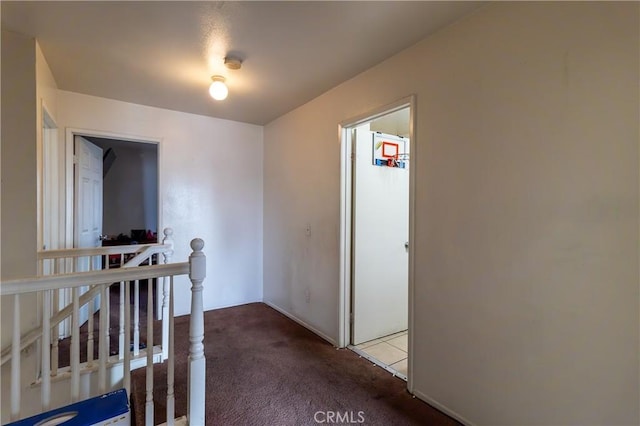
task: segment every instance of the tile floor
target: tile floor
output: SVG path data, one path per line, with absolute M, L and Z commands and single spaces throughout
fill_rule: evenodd
M 397 333 L 367 342 L 355 346 L 356 352 L 362 352 L 371 358 L 378 361 L 377 363 L 394 371 L 399 376 L 406 380 L 407 370 L 408 337 L 406 329 L 405 331 Z

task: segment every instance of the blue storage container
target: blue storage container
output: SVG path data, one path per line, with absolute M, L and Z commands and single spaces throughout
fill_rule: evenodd
M 113 426 L 130 425 L 130 413 L 128 400 L 125 388 L 75 403 L 11 423 L 7 426 L 107 426 L 105 425 Z

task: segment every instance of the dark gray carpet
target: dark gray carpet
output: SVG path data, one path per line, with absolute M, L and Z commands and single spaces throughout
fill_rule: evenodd
M 407 393 L 405 382 L 346 349 L 338 350 L 311 332 L 264 304 L 254 303 L 205 313 L 205 348 L 207 367 L 206 424 L 213 425 L 310 425 L 326 421 L 331 411 L 356 423 L 371 425 L 459 425 L 456 421 Z M 176 339 L 176 387 L 176 417 L 186 414 L 188 333 L 188 316 L 175 319 Z M 155 366 L 154 375 L 155 424 L 165 421 L 166 364 Z M 145 373 L 143 369 L 135 371 L 132 378 L 132 410 L 137 424 L 144 424 Z M 343 423 L 337 416 L 328 424 Z

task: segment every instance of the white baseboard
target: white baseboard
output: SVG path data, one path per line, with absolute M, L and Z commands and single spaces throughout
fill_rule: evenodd
M 271 302 L 267 301 L 262 302 L 294 321 L 306 328 L 325 340 L 330 343 L 337 348 L 337 344 L 335 340 L 329 336 L 313 327 L 302 320 Z
M 475 426 L 475 424 L 449 408 L 419 391 L 414 391 L 413 395 L 437 409 L 439 410 L 463 424 L 467 426 Z

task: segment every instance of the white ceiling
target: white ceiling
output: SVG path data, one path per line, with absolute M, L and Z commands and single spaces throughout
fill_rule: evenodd
M 265 124 L 376 64 L 481 6 L 480 2 L 377 1 L 373 2 L 185 2 L 181 1 L 165 2 L 61 2 L 1 1 L 2 28 L 37 38 L 60 89 L 141 104 L 257 124 Z M 208 94 L 209 78 L 215 74 L 226 75 L 230 93 L 226 101 L 213 101 Z M 244 59 L 242 69 L 235 71 L 224 68 L 223 59 L 229 52 Z

